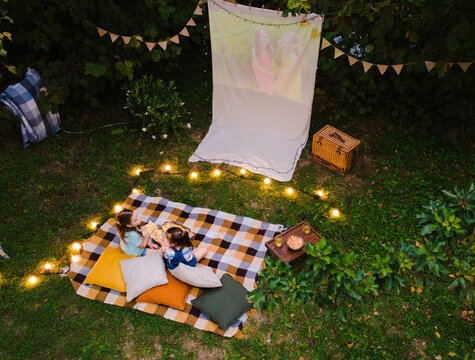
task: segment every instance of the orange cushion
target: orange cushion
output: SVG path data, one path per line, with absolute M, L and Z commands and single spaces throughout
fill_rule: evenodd
M 139 296 L 136 300 L 136 302 L 153 303 L 160 304 L 168 306 L 175 308 L 179 310 L 184 310 L 186 298 L 189 292 L 190 292 L 191 286 L 177 279 L 169 273 L 168 269 L 165 271 L 167 272 L 168 282 L 167 284 L 155 287 L 145 292 Z

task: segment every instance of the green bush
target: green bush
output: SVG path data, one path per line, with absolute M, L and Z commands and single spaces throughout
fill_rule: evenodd
M 150 75 L 146 75 L 141 78 L 133 82 L 127 93 L 127 107 L 137 126 L 142 127 L 142 132 L 153 139 L 161 138 L 165 139 L 171 131 L 179 138 L 177 130 L 181 128 L 191 127 L 191 125 L 184 123 L 185 119 L 182 115 L 184 114 L 183 107 L 184 104 L 175 88 L 173 80 L 167 83 L 160 79 L 155 79 Z
M 272 310 L 279 305 L 279 300 L 292 303 L 311 300 L 337 314 L 340 319 L 346 319 L 346 311 L 349 304 L 361 301 L 366 294 L 378 296 L 382 290 L 400 292 L 403 287 L 409 288 L 411 293 L 419 294 L 423 292 L 425 287 L 431 286 L 436 278 L 443 283 L 449 279 L 448 288 L 453 289 L 462 300 L 470 304 L 474 300 L 473 282 L 475 278 L 475 253 L 473 227 L 473 185 L 467 190 L 444 191 L 448 198 L 448 203 L 439 198 L 423 208 L 430 211 L 421 217 L 421 223 L 423 239 L 412 244 L 401 241 L 399 248 L 383 244 L 381 253 L 364 262 L 352 251 L 341 251 L 336 249 L 323 238 L 316 244 L 307 244 L 306 250 L 307 258 L 303 269 L 297 269 L 281 262 L 267 257 L 265 261 L 265 268 L 260 272 L 259 285 L 250 295 L 255 307 Z M 454 215 L 459 215 L 463 220 Z

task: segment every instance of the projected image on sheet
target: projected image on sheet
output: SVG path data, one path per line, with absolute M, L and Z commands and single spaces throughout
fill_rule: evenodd
M 225 2 L 210 0 L 206 3 L 209 11 L 213 75 L 213 86 L 212 123 L 207 134 L 189 160 L 232 164 L 281 181 L 287 181 L 291 179 L 301 152 L 307 141 L 309 131 L 321 30 L 323 18 L 315 14 L 309 14 L 303 23 L 303 15 L 282 17 L 282 13 L 275 10 L 256 8 Z
M 234 22 L 232 26 L 226 26 L 226 18 L 228 21 L 230 15 L 219 10 L 214 21 L 210 23 L 215 35 L 212 42 L 214 83 L 261 92 L 270 95 L 280 96 L 296 102 L 306 103 L 302 96 L 306 91 L 305 84 L 301 79 L 309 76 L 314 77 L 315 70 L 313 66 L 315 54 L 308 52 L 308 44 L 312 39 L 312 33 L 311 28 L 315 29 L 315 26 L 294 24 L 287 26 L 265 26 L 258 23 L 269 24 L 269 18 L 262 16 L 248 16 L 246 18 L 255 22 L 239 20 Z

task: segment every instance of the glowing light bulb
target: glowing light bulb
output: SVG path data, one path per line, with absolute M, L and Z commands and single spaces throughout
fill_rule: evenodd
M 164 169 L 166 169 L 164 170 L 168 172 L 171 171 L 171 165 L 167 164 L 168 165 L 165 165 Z
M 91 229 L 96 229 L 98 224 L 96 221 L 92 221 L 90 224 Z
M 319 190 L 316 192 L 319 197 L 322 198 L 323 196 L 324 195 L 322 190 Z
M 294 193 L 294 189 L 291 187 L 290 187 L 286 189 L 286 191 L 288 195 L 292 195 Z
M 77 255 L 73 255 L 71 258 L 71 260 L 73 263 L 77 263 L 80 259 L 80 256 Z
M 78 243 L 76 242 L 72 244 L 72 249 L 75 251 L 79 251 L 81 249 L 81 245 Z
M 239 171 L 241 175 L 245 175 L 247 172 L 247 170 L 243 168 L 241 169 L 239 170 L 241 171 Z
M 32 285 L 37 283 L 38 279 L 36 276 L 30 276 L 28 279 L 28 283 Z
M 122 209 L 121 205 L 118 204 L 114 206 L 114 211 L 117 213 L 119 213 Z
M 142 170 L 139 168 L 134 171 L 135 175 L 139 176 L 141 174 Z
M 271 179 L 270 178 L 266 178 L 263 180 L 264 184 L 269 185 L 271 183 Z
M 334 217 L 339 217 L 340 215 L 340 211 L 338 209 L 335 209 L 331 210 L 331 215 Z
M 44 269 L 47 270 L 51 270 L 52 269 L 52 265 L 50 263 L 46 263 L 44 266 Z
M 217 169 L 216 168 L 213 172 L 214 176 L 219 176 L 221 174 L 221 170 Z
M 198 177 L 198 173 L 194 171 L 192 172 L 191 172 L 190 176 L 192 179 L 196 179 Z
M 132 191 L 132 193 L 137 194 L 141 193 L 140 192 L 138 189 L 134 188 Z

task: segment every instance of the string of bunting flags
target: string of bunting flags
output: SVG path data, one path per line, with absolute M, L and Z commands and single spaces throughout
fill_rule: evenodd
M 357 62 L 361 62 L 365 73 L 369 71 L 373 66 L 377 67 L 382 76 L 388 68 L 392 68 L 398 76 L 405 65 L 411 65 L 418 62 L 410 62 L 402 64 L 379 64 L 361 60 L 342 51 L 322 36 L 322 41 L 320 50 L 330 47 L 334 47 L 334 59 L 344 55 L 348 58 L 349 65 L 352 66 Z M 151 52 L 157 44 L 165 51 L 169 41 L 174 43 L 179 44 L 179 35 L 189 37 L 187 26 L 197 26 L 193 20 L 193 15 L 203 15 L 200 5 L 206 3 L 208 0 L 199 0 L 198 4 L 195 10 L 189 20 L 180 32 L 166 40 L 155 42 L 150 42 L 146 41 L 140 36 L 136 36 L 135 39 L 144 43 Z M 129 43 L 132 37 L 127 35 L 121 35 L 110 32 L 101 28 L 97 27 L 98 34 L 101 38 L 109 33 L 110 41 L 115 42 L 120 36 L 125 44 Z M 458 64 L 465 73 L 474 61 L 467 62 L 444 62 L 443 65 L 445 71 L 449 70 L 454 64 Z M 437 61 L 423 60 L 428 72 L 435 68 Z M 257 22 L 243 18 L 222 7 L 220 7 L 229 14 L 237 17 L 245 21 L 255 22 L 256 24 L 267 25 L 262 23 Z M 303 26 L 308 25 L 313 18 L 307 18 L 304 14 L 301 21 L 297 22 Z M 322 18 L 325 15 L 334 15 L 333 14 L 321 14 Z M 294 23 L 284 24 L 286 27 Z M 219 6 L 215 0 L 209 0 L 212 1 Z M 315 30 L 316 35 L 321 36 Z M 270 24 L 269 25 L 277 26 L 278 25 Z M 231 0 L 232 2 L 237 3 Z
M 194 15 L 203 15 L 200 5 L 206 3 L 206 0 L 199 0 L 199 2 L 191 17 L 181 31 L 173 36 L 166 40 L 156 42 L 152 42 L 146 41 L 140 36 L 135 36 L 135 40 L 145 43 L 150 52 L 154 49 L 156 45 L 160 46 L 164 50 L 166 50 L 169 41 L 174 43 L 179 44 L 179 36 L 189 37 L 187 26 L 196 26 L 196 25 L 193 19 Z M 102 37 L 108 34 L 113 44 L 119 37 L 123 40 L 124 44 L 128 44 L 132 38 L 132 36 L 126 35 L 122 35 L 116 34 L 98 27 L 97 26 L 97 30 L 100 37 Z
M 352 66 L 357 62 L 361 62 L 365 73 L 373 66 L 377 67 L 381 75 L 383 75 L 389 67 L 393 68 L 397 75 L 399 75 L 403 67 L 410 64 L 415 64 L 418 62 L 412 62 L 401 64 L 393 64 L 389 65 L 383 64 L 378 64 L 365 61 L 356 58 L 344 52 L 332 44 L 326 39 L 322 36 L 321 50 L 322 50 L 330 46 L 334 48 L 334 59 L 344 55 L 348 58 L 349 65 Z M 470 61 L 468 62 L 444 62 L 444 70 L 450 69 L 455 63 L 459 65 L 463 72 L 466 72 L 467 70 L 474 61 Z M 428 72 L 429 72 L 435 67 L 437 62 L 433 61 L 424 60 L 424 62 Z

